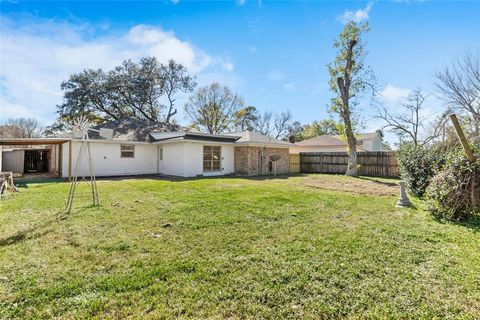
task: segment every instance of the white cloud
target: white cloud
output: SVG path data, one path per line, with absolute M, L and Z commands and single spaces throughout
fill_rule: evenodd
M 34 118 L 43 123 L 48 123 L 49 119 L 45 118 L 43 115 L 36 112 L 35 111 L 24 106 L 11 103 L 0 96 L 0 112 L 1 110 L 0 124 L 4 122 L 4 120 L 11 118 L 23 117 L 28 118 Z
M 382 91 L 379 92 L 379 96 L 383 101 L 391 103 L 399 103 L 407 97 L 412 92 L 410 91 L 412 90 L 393 86 L 392 84 L 387 84 Z
M 110 32 L 102 25 L 75 24 L 59 21 L 29 17 L 15 20 L 1 16 L 2 35 L 0 41 L 0 122 L 8 117 L 33 116 L 45 122 L 52 121 L 55 117 L 55 106 L 62 102 L 61 82 L 67 79 L 70 74 L 80 72 L 86 68 L 97 68 L 110 69 L 127 59 L 137 60 L 145 56 L 155 56 L 163 63 L 172 58 L 186 66 L 195 76 L 205 73 L 222 75 L 234 71 L 234 65 L 229 58 L 211 56 L 188 41 L 180 39 L 171 31 L 165 31 L 159 27 L 146 25 L 137 25 L 121 33 Z M 107 35 L 97 36 L 98 30 Z
M 239 0 L 237 1 L 238 5 L 242 5 L 241 6 L 245 4 L 246 2 L 246 0 Z
M 373 2 L 369 2 L 365 8 L 363 9 L 359 9 L 355 11 L 350 11 L 348 10 L 343 13 L 339 18 L 338 16 L 338 20 L 345 24 L 351 21 L 357 22 L 358 23 L 368 19 L 369 18 L 369 14 L 372 8 L 373 4 Z
M 214 61 L 219 65 L 223 68 L 223 69 L 227 71 L 232 72 L 234 71 L 235 67 L 234 63 L 231 62 L 230 58 L 226 57 L 228 58 L 218 58 Z
M 254 54 L 257 53 L 257 48 L 254 46 L 250 46 L 249 51 Z
M 274 70 L 270 70 L 267 75 L 267 78 L 272 81 L 281 81 L 286 79 L 286 75 L 281 71 L 277 69 L 272 69 Z
M 292 82 L 288 83 L 285 83 L 282 87 L 283 90 L 287 92 L 294 92 L 296 89 L 296 84 Z

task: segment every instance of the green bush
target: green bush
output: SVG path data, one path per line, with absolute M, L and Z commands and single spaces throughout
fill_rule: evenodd
M 426 191 L 426 194 L 433 204 L 434 212 L 438 215 L 443 218 L 460 220 L 468 217 L 471 215 L 480 213 L 480 155 L 477 155 L 477 160 L 474 162 L 467 161 L 463 152 L 457 152 L 451 154 L 447 159 L 443 169 L 439 171 L 431 180 L 430 184 Z
M 423 196 L 431 178 L 432 178 L 443 160 L 441 156 L 432 149 L 421 146 L 410 144 L 404 144 L 399 149 L 396 156 L 399 167 L 400 177 L 406 184 L 407 188 L 412 195 L 419 197 Z

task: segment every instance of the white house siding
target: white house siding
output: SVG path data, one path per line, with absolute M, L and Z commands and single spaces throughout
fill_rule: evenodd
M 371 140 L 372 146 L 370 150 L 371 151 L 383 151 L 383 144 L 381 138 L 378 136 Z
M 185 145 L 186 154 L 185 163 L 187 164 L 185 168 L 185 177 L 193 177 L 199 175 L 210 176 L 219 175 L 223 175 L 232 174 L 234 171 L 234 144 L 224 144 L 212 142 L 186 142 Z M 221 166 L 222 170 L 214 172 L 203 172 L 203 146 L 221 146 L 221 158 L 222 156 Z
M 181 176 L 185 176 L 185 144 L 182 140 L 182 142 L 168 143 L 157 145 L 163 148 L 163 161 L 161 161 L 163 166 L 159 172 L 168 175 Z
M 162 144 L 130 143 L 108 142 L 101 142 L 91 141 L 90 145 L 93 162 L 94 170 L 96 176 L 115 176 L 145 174 L 155 174 L 160 173 L 168 175 L 187 177 L 195 177 L 201 175 L 207 176 L 218 175 L 225 175 L 234 173 L 234 145 L 225 143 L 188 141 L 167 142 Z M 217 172 L 203 172 L 203 145 L 214 146 L 221 146 L 222 158 L 222 170 Z M 62 168 L 62 177 L 68 177 L 69 171 L 69 143 L 63 144 Z M 121 158 L 120 148 L 121 144 L 135 144 L 135 158 Z M 74 174 L 75 166 L 81 143 L 77 141 L 72 141 L 72 175 Z M 88 175 L 88 167 L 84 157 L 78 175 Z M 159 148 L 163 149 L 162 154 L 164 159 L 159 159 Z
M 20 173 L 24 173 L 24 150 L 16 150 L 8 151 L 4 149 L 1 155 L 2 157 L 2 170 L 0 171 L 9 172 Z
M 234 171 L 234 144 L 225 144 L 214 142 L 188 141 L 179 141 L 177 142 L 168 142 L 158 145 L 163 148 L 163 162 L 162 173 L 169 175 L 173 175 L 187 177 L 195 177 L 201 175 L 208 176 L 232 174 Z M 217 172 L 203 172 L 203 146 L 221 146 L 222 163 L 221 164 L 222 170 Z
M 96 176 L 114 176 L 144 174 L 153 174 L 157 173 L 157 146 L 151 144 L 147 144 L 127 142 L 104 142 L 91 141 L 90 144 L 94 170 Z M 62 177 L 68 177 L 69 170 L 69 143 L 63 144 L 62 169 Z M 135 144 L 135 152 L 133 158 L 121 158 L 121 144 Z M 81 143 L 77 141 L 72 141 L 72 175 L 74 174 L 75 166 Z M 88 175 L 88 165 L 84 157 L 78 175 Z

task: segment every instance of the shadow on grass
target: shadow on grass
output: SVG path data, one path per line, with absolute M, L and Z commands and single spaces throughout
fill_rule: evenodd
M 375 177 L 357 176 L 359 177 L 355 177 L 355 178 L 363 180 L 370 181 L 387 186 L 398 186 L 400 185 L 396 182 L 390 182 L 379 180 L 379 179 Z M 384 179 L 391 179 L 393 180 L 395 178 L 381 178 Z
M 42 179 L 38 178 L 40 179 L 15 179 L 15 185 L 20 188 L 29 188 L 29 185 L 32 184 L 48 185 L 48 184 L 65 182 L 66 180 L 62 178 L 61 179 L 57 178 L 53 179 Z
M 34 227 L 19 231 L 16 233 L 10 236 L 3 238 L 0 239 L 0 247 L 2 247 L 16 244 L 25 241 L 39 238 L 53 231 L 51 230 L 46 230 L 38 231 L 38 229 L 41 229 L 47 225 L 48 224 L 43 224 L 45 225 Z
M 99 181 L 124 181 L 140 179 L 159 180 L 173 182 L 179 182 L 196 180 L 233 178 L 236 179 L 263 180 L 287 179 L 290 177 L 298 177 L 307 176 L 307 174 L 292 174 L 288 173 L 286 174 L 277 174 L 275 177 L 273 174 L 269 174 L 254 176 L 243 176 L 229 175 L 207 176 L 188 177 L 184 177 L 165 175 L 160 174 L 154 175 L 142 175 L 128 176 L 106 177 L 97 177 L 96 180 Z
M 259 181 L 272 180 L 283 180 L 288 179 L 292 177 L 299 177 L 308 176 L 305 174 L 291 174 L 287 173 L 289 174 L 278 174 L 275 176 L 272 174 L 265 175 L 251 176 L 238 176 L 234 178 L 253 180 Z
M 442 224 L 453 224 L 467 228 L 472 230 L 476 233 L 480 232 L 480 215 L 475 215 L 463 220 L 460 220 L 446 219 L 437 214 L 433 213 L 431 213 L 436 221 Z

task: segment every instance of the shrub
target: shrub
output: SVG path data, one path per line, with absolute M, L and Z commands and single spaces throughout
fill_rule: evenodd
M 467 160 L 463 153 L 456 152 L 447 159 L 444 168 L 437 173 L 432 179 L 426 193 L 428 198 L 433 202 L 434 208 L 434 212 L 441 217 L 449 219 L 455 219 L 457 220 L 464 219 L 471 215 L 480 213 L 480 159 L 477 155 L 477 160 L 473 163 Z
M 443 159 L 436 153 L 432 150 L 422 146 L 410 144 L 403 144 L 400 148 L 396 156 L 399 167 L 400 177 L 406 184 L 407 188 L 412 195 L 419 197 L 423 196 L 431 178 L 432 178 Z

